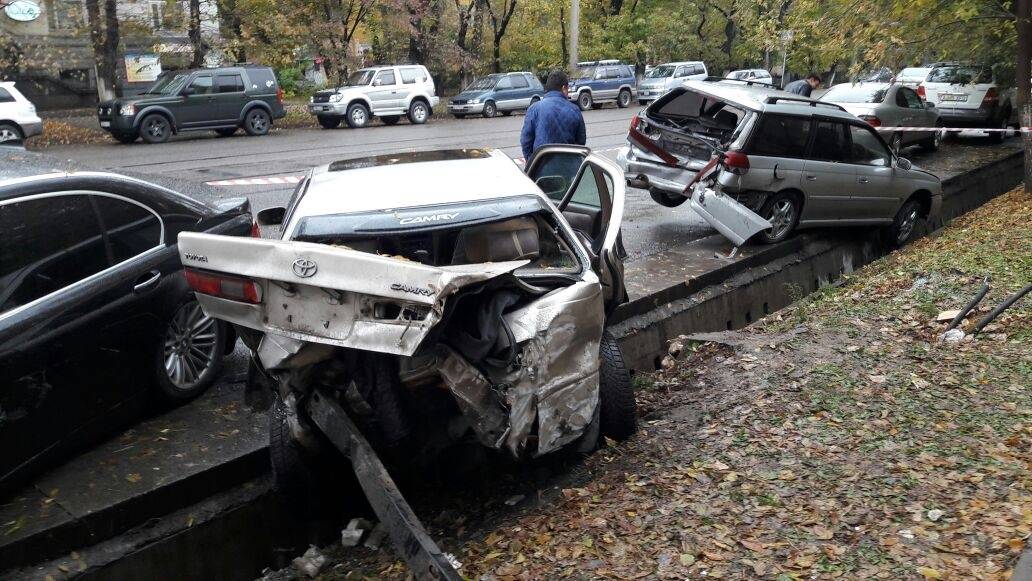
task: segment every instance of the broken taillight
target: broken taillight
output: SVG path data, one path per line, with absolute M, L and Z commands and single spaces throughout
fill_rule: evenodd
M 642 148 L 658 157 L 667 165 L 672 167 L 676 167 L 680 164 L 678 159 L 655 143 L 656 142 L 644 133 L 648 130 L 648 123 L 636 115 L 632 117 L 628 137 Z
M 916 94 L 923 99 L 926 99 L 926 90 L 924 86 L 923 85 L 919 85 L 916 90 Z
M 878 127 L 882 125 L 881 121 L 878 117 L 871 115 L 861 115 L 859 118 L 866 122 L 873 127 Z
M 254 304 L 261 304 L 261 292 L 257 282 L 249 279 L 228 276 L 220 274 L 186 268 L 184 272 L 186 280 L 190 288 L 197 292 L 221 298 Z
M 750 165 L 749 157 L 744 153 L 737 151 L 730 151 L 725 153 L 723 162 L 726 169 L 736 175 L 742 175 L 748 172 Z

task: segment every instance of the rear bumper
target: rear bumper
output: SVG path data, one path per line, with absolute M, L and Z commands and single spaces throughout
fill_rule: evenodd
M 945 125 L 955 127 L 993 127 L 997 121 L 995 109 L 979 109 L 945 107 L 937 105 L 937 109 L 940 115 L 940 118 Z
M 618 151 L 617 160 L 618 164 L 623 168 L 626 180 L 629 186 L 644 189 L 656 189 L 666 192 L 682 194 L 687 184 L 696 175 L 696 171 L 670 167 L 664 164 L 657 158 L 631 145 L 627 145 Z
M 26 138 L 43 134 L 43 121 L 37 117 L 35 121 L 31 120 L 21 124 L 21 128 L 25 138 Z

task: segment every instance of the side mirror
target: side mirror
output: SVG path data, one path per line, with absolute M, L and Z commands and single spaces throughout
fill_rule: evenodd
M 256 220 L 259 226 L 276 226 L 281 225 L 284 219 L 286 211 L 286 207 L 271 207 L 259 211 L 256 216 Z
M 192 87 L 188 86 L 188 87 L 183 88 L 180 93 L 181 96 L 189 96 L 195 94 L 196 90 Z
M 911 170 L 913 166 L 912 167 L 912 162 L 907 159 L 902 157 L 898 157 L 896 163 L 897 167 L 903 170 Z

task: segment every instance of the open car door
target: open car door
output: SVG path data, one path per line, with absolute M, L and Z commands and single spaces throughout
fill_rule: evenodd
M 607 315 L 620 304 L 627 301 L 623 261 L 626 256 L 620 235 L 626 187 L 622 171 L 615 163 L 595 154 L 585 147 L 568 145 L 547 145 L 537 150 L 526 165 L 526 173 L 556 205 L 588 251 L 592 261 L 592 267 L 601 280 Z

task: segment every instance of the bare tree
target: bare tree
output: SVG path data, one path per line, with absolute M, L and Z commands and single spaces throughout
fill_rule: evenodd
M 469 29 L 475 18 L 481 0 L 471 0 L 467 3 L 463 0 L 454 0 L 458 16 L 458 26 L 456 34 L 456 43 L 459 53 L 459 64 L 460 82 L 463 87 L 470 82 L 472 75 L 470 66 L 475 57 L 469 50 Z
M 493 6 L 490 0 L 483 0 L 490 15 L 492 28 L 493 51 L 492 55 L 492 70 L 497 73 L 501 72 L 500 49 L 500 44 L 517 6 L 517 0 L 501 0 L 500 6 L 498 0 L 495 1 Z M 497 6 L 499 10 L 494 9 Z
M 346 77 L 348 52 L 352 40 L 359 26 L 365 21 L 373 7 L 375 0 L 295 0 L 296 14 L 310 32 L 315 43 L 327 58 L 327 75 L 335 75 L 340 81 Z

